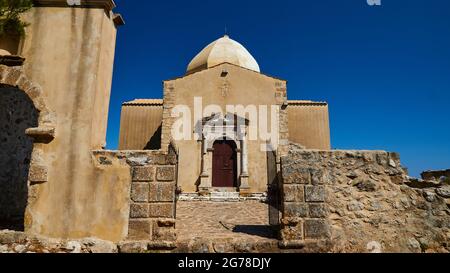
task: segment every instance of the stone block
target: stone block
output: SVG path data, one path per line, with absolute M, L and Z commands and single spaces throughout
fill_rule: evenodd
M 176 155 L 174 155 L 168 154 L 170 155 L 164 154 L 157 154 L 154 156 L 154 160 L 155 164 L 160 165 L 175 165 L 177 162 Z
M 303 218 L 308 216 L 308 204 L 304 203 L 297 202 L 294 202 L 290 203 L 284 203 L 284 217 L 290 217 L 288 218 L 297 217 Z
M 175 227 L 176 223 L 176 219 L 170 218 L 159 218 L 161 219 L 157 219 L 156 221 L 159 227 Z
M 149 200 L 151 202 L 173 202 L 175 199 L 175 183 L 150 183 Z
M 321 170 L 311 169 L 311 183 L 314 185 L 320 185 L 325 184 L 325 180 L 324 172 Z
M 177 237 L 176 231 L 174 227 L 169 227 L 160 225 L 158 220 L 154 221 L 152 229 L 153 233 L 153 240 L 162 241 L 176 241 Z
M 282 223 L 280 232 L 281 240 L 284 242 L 295 241 L 299 241 L 304 239 L 303 222 L 303 221 L 297 221 L 293 223 Z
M 154 173 L 154 167 L 146 166 L 137 166 L 139 167 L 134 167 L 133 170 L 132 180 L 138 182 L 142 182 L 153 181 Z
M 30 128 L 26 129 L 25 133 L 29 136 L 33 138 L 35 144 L 36 143 L 49 143 L 54 139 L 55 135 L 55 128 L 53 127 L 45 127 L 41 126 L 43 127 L 34 128 Z
M 29 178 L 30 182 L 35 183 L 40 183 L 47 182 L 48 180 L 48 172 L 46 167 L 37 165 L 31 165 L 29 172 Z
M 158 182 L 159 181 L 174 181 L 175 179 L 175 167 L 171 166 L 167 167 L 158 167 L 157 170 L 157 174 L 156 174 Z
M 131 200 L 135 202 L 148 202 L 149 194 L 149 184 L 147 183 L 132 183 L 131 190 Z
M 131 219 L 129 220 L 128 239 L 131 240 L 151 240 L 152 238 L 152 221 L 150 220 L 141 220 Z
M 378 153 L 376 156 L 377 163 L 382 166 L 385 167 L 389 166 L 388 165 L 389 160 L 388 155 L 388 153 Z
M 298 166 L 294 165 L 286 165 L 288 166 L 283 166 L 283 171 L 282 169 L 283 177 L 283 182 L 286 184 L 309 184 L 311 179 L 311 177 L 310 170 L 306 168 L 298 168 Z
M 118 247 L 119 249 L 119 253 L 143 253 L 147 252 L 148 245 L 146 241 L 135 241 L 137 242 L 129 241 L 125 241 L 127 242 L 120 243 Z
M 314 218 L 326 218 L 327 216 L 327 209 L 325 204 L 309 204 L 309 217 Z
M 318 239 L 325 238 L 329 237 L 330 231 L 329 226 L 326 220 L 308 219 L 309 220 L 305 220 L 304 224 L 305 236 L 306 239 Z
M 305 189 L 305 198 L 306 202 L 325 202 L 325 187 L 323 186 L 306 186 Z
M 284 184 L 283 187 L 284 201 L 287 202 L 303 202 L 305 201 L 304 196 L 304 187 L 303 185 L 295 184 Z
M 156 218 L 173 218 L 174 216 L 174 203 L 151 203 L 149 207 L 149 217 Z
M 139 204 L 131 204 L 130 207 L 130 217 L 133 218 L 148 218 L 149 216 L 149 206 L 150 205 L 141 203 Z

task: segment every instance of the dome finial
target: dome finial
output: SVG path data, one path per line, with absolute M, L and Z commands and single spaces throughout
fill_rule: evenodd
M 224 37 L 229 38 L 228 34 L 228 30 L 226 24 L 225 27 Z

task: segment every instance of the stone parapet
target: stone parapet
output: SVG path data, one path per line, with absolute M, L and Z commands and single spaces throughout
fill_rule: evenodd
M 305 249 L 306 245 L 316 242 L 325 247 L 319 250 L 322 252 L 449 252 L 450 232 L 450 188 L 446 183 L 428 182 L 410 178 L 400 163 L 399 154 L 382 151 L 339 151 L 305 150 L 296 145 L 291 145 L 288 154 L 282 158 L 283 217 L 281 223 L 281 236 L 280 247 L 292 249 Z

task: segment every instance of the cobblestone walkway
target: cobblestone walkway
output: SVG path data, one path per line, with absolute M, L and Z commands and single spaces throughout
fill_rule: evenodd
M 195 238 L 222 239 L 233 238 L 233 239 L 256 240 L 270 239 L 275 237 L 273 230 L 269 225 L 268 212 L 268 205 L 257 201 L 227 202 L 207 202 L 203 201 L 197 202 L 179 201 L 177 204 L 177 231 L 179 240 L 189 240 Z

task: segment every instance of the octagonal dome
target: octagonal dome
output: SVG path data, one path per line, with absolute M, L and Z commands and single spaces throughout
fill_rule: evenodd
M 258 64 L 251 54 L 247 50 L 246 48 L 239 43 L 229 38 L 226 34 L 225 36 L 213 42 L 206 47 L 192 60 L 188 66 L 187 70 L 187 74 L 189 74 L 205 69 L 218 65 L 222 63 L 229 63 L 248 69 L 258 72 L 261 72 Z

